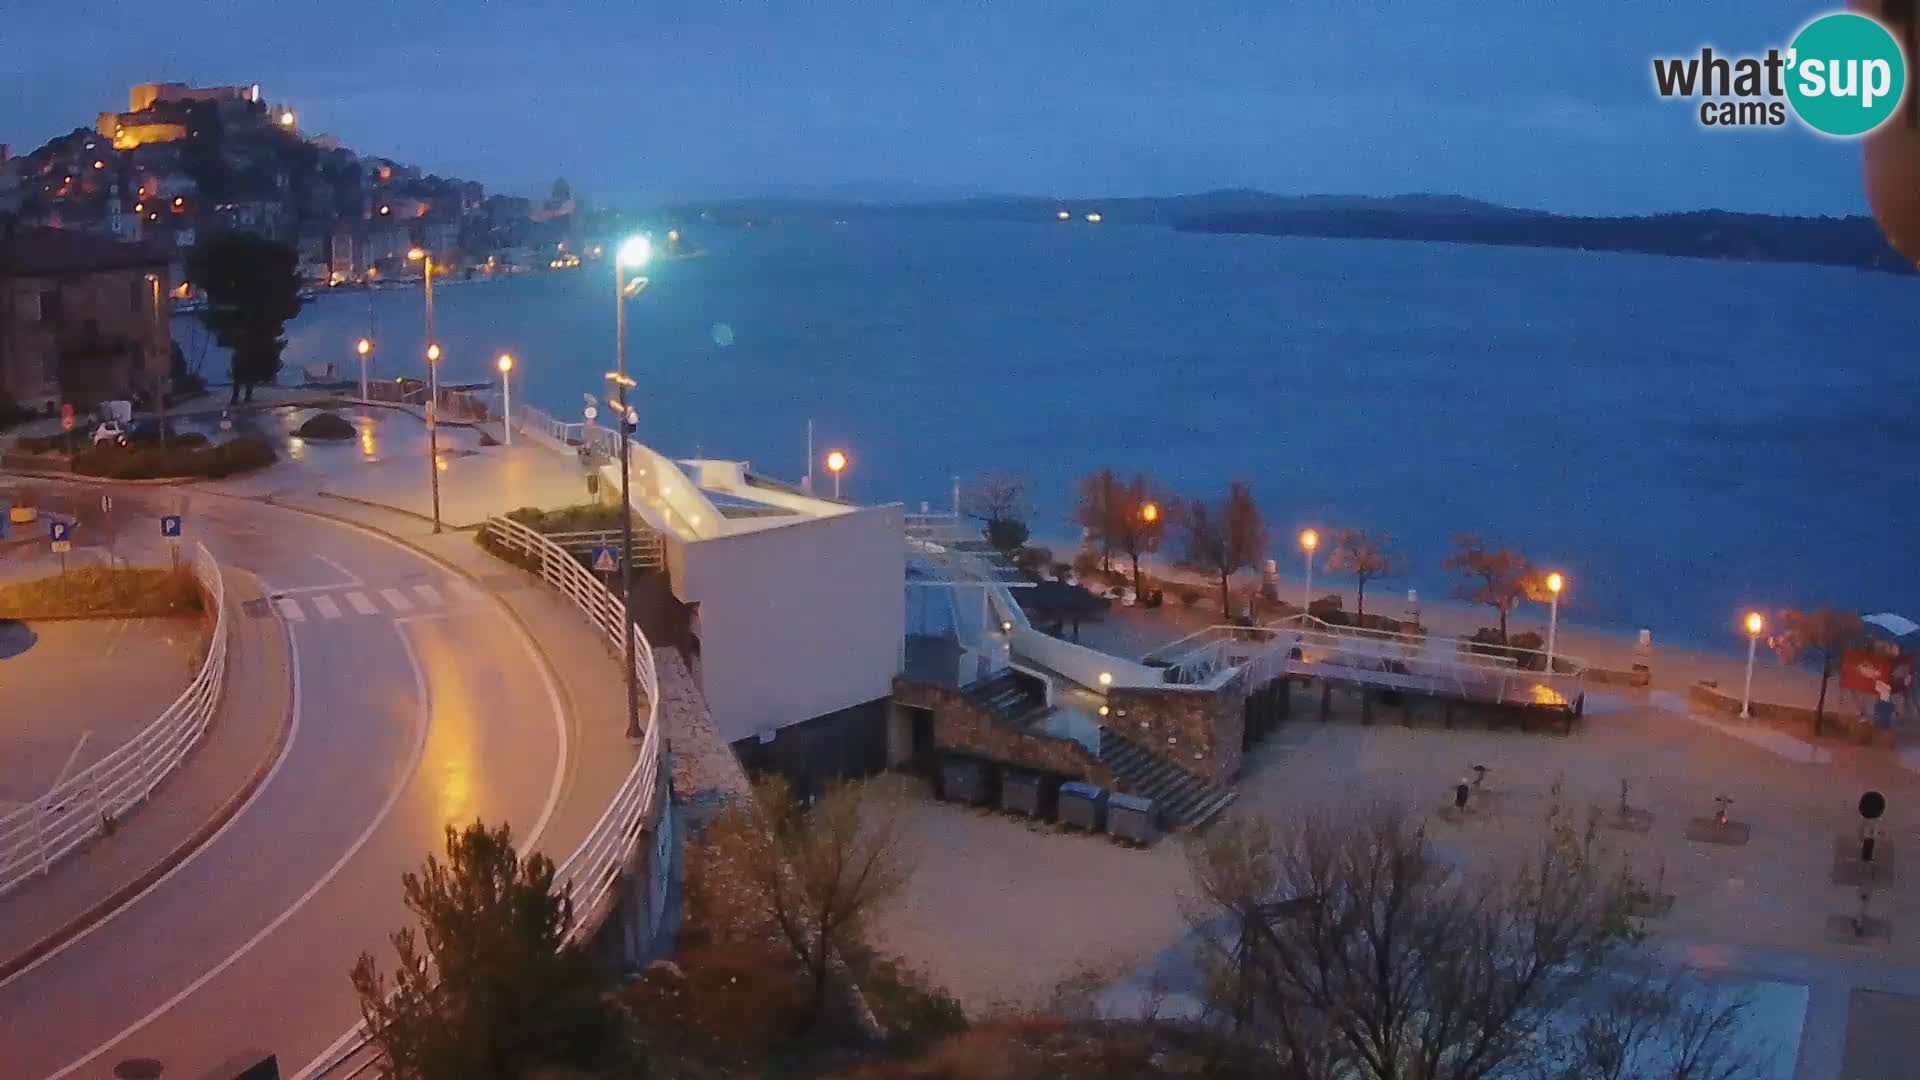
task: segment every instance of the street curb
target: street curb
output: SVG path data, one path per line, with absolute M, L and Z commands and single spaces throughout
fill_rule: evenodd
M 282 710 L 282 721 L 275 739 L 245 783 L 187 838 L 147 870 L 16 956 L 0 963 L 0 983 L 110 916 L 189 857 L 230 821 L 260 787 L 283 751 L 291 734 L 292 702 L 290 692 Z M 280 629 L 290 679 L 293 660 L 290 634 Z M 223 710 L 228 704 L 227 687 L 222 683 L 220 705 Z
M 424 523 L 431 524 L 433 520 L 430 516 L 357 497 L 322 490 L 315 492 L 316 497 L 333 499 L 411 518 Z M 485 523 L 454 524 L 442 522 L 442 529 L 458 532 L 478 532 Z M 282 507 L 292 509 L 300 509 L 295 507 Z M 387 534 L 393 539 L 401 539 Z
M 148 487 L 173 486 L 209 482 L 209 477 L 190 477 L 135 479 L 119 479 L 71 473 L 46 472 L 6 467 L 0 469 L 0 476 L 43 480 L 66 481 L 99 485 L 118 485 Z

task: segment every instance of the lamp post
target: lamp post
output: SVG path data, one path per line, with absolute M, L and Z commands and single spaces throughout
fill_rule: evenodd
M 1741 719 L 1750 719 L 1751 684 L 1758 641 L 1765 624 L 1764 618 L 1758 611 L 1748 613 L 1744 621 L 1745 629 L 1749 637 L 1749 647 L 1747 657 L 1740 715 Z
M 1310 609 L 1314 554 L 1319 542 L 1319 535 L 1315 529 L 1309 528 L 1300 532 L 1299 543 L 1304 553 L 1305 563 L 1305 583 L 1303 588 L 1302 614 L 1307 614 Z
M 1557 607 L 1559 596 L 1564 586 L 1564 577 L 1556 571 L 1548 575 L 1546 582 L 1550 595 L 1550 622 L 1546 645 L 1546 670 L 1549 676 L 1553 673 L 1553 664 L 1557 626 Z
M 433 270 L 434 265 L 431 255 L 416 246 L 407 252 L 407 260 L 423 262 L 424 272 L 424 292 L 426 336 L 430 343 L 434 338 Z
M 848 456 L 840 450 L 833 450 L 826 457 L 825 463 L 834 480 L 834 498 L 838 501 L 841 497 L 841 475 L 848 463 Z
M 1157 503 L 1149 501 L 1142 506 L 1140 512 L 1140 518 L 1144 525 L 1142 540 L 1137 546 L 1143 549 L 1153 546 L 1153 538 L 1152 533 L 1160 517 L 1160 510 Z M 1139 592 L 1142 584 L 1140 580 L 1135 581 L 1136 592 Z M 1139 598 L 1144 601 L 1144 597 Z
M 502 377 L 503 401 L 503 424 L 505 445 L 510 448 L 512 444 L 511 389 L 511 372 L 514 365 L 514 359 L 510 354 L 502 353 L 497 360 L 497 367 Z
M 620 243 L 614 258 L 616 283 L 616 370 L 607 376 L 616 388 L 622 515 L 622 613 L 627 705 L 627 738 L 636 740 L 644 736 L 638 717 L 638 688 L 636 664 L 636 639 L 632 609 L 633 541 L 631 492 L 630 439 L 637 426 L 627 393 L 638 384 L 626 372 L 625 302 L 647 287 L 646 277 L 636 277 L 629 283 L 625 278 L 625 268 L 642 266 L 651 255 L 650 242 L 643 236 L 632 236 Z
M 430 448 L 430 471 L 432 498 L 433 532 L 438 535 L 442 530 L 440 507 L 439 473 L 441 466 L 437 448 L 437 368 L 442 352 L 438 343 L 430 343 L 426 351 L 429 375 L 430 393 L 425 412 Z
M 355 348 L 358 358 L 360 370 L 360 396 L 362 401 L 370 400 L 370 394 L 368 368 L 373 345 L 369 338 L 363 337 L 357 341 Z

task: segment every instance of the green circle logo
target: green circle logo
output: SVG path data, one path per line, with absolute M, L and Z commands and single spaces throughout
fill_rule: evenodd
M 1794 39 L 1789 49 L 1788 97 L 1797 115 L 1809 126 L 1828 135 L 1850 137 L 1870 132 L 1895 113 L 1906 87 L 1906 62 L 1899 44 L 1888 30 L 1871 18 L 1853 13 L 1834 13 L 1810 22 Z

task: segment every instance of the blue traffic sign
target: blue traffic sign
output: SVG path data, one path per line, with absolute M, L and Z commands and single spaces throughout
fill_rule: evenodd
M 592 551 L 591 560 L 592 569 L 597 572 L 610 573 L 620 568 L 620 559 L 617 549 L 611 545 L 604 544 L 595 546 Z
M 160 526 L 163 537 L 176 538 L 181 535 L 182 521 L 180 515 L 165 515 L 160 518 Z
M 50 540 L 57 543 L 70 540 L 69 532 L 71 527 L 69 523 L 58 521 L 52 521 L 49 526 L 50 532 Z

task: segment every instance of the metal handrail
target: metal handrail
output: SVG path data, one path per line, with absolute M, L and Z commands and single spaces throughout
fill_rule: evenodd
M 659 694 L 652 647 L 636 625 L 635 669 L 646 704 L 646 730 L 638 758 L 605 810 L 575 850 L 557 869 L 554 886 L 571 899 L 576 917 L 563 941 L 570 946 L 584 940 L 604 916 L 620 877 L 644 829 L 648 810 L 653 804 L 662 749 L 658 709 Z M 481 530 L 509 550 L 537 559 L 541 580 L 568 597 L 596 625 L 614 648 L 624 651 L 625 606 L 567 552 L 541 534 L 506 517 L 488 517 Z M 350 1080 L 363 1074 L 380 1060 L 362 1021 L 346 1034 L 341 1054 L 313 1074 Z
M 197 583 L 215 607 L 214 627 L 205 658 L 189 686 L 152 722 L 121 746 L 56 785 L 46 794 L 0 818 L 0 895 L 6 894 L 112 827 L 122 816 L 146 799 L 200 741 L 220 700 L 224 682 L 229 626 L 222 573 L 205 546 L 199 544 L 192 565 Z

